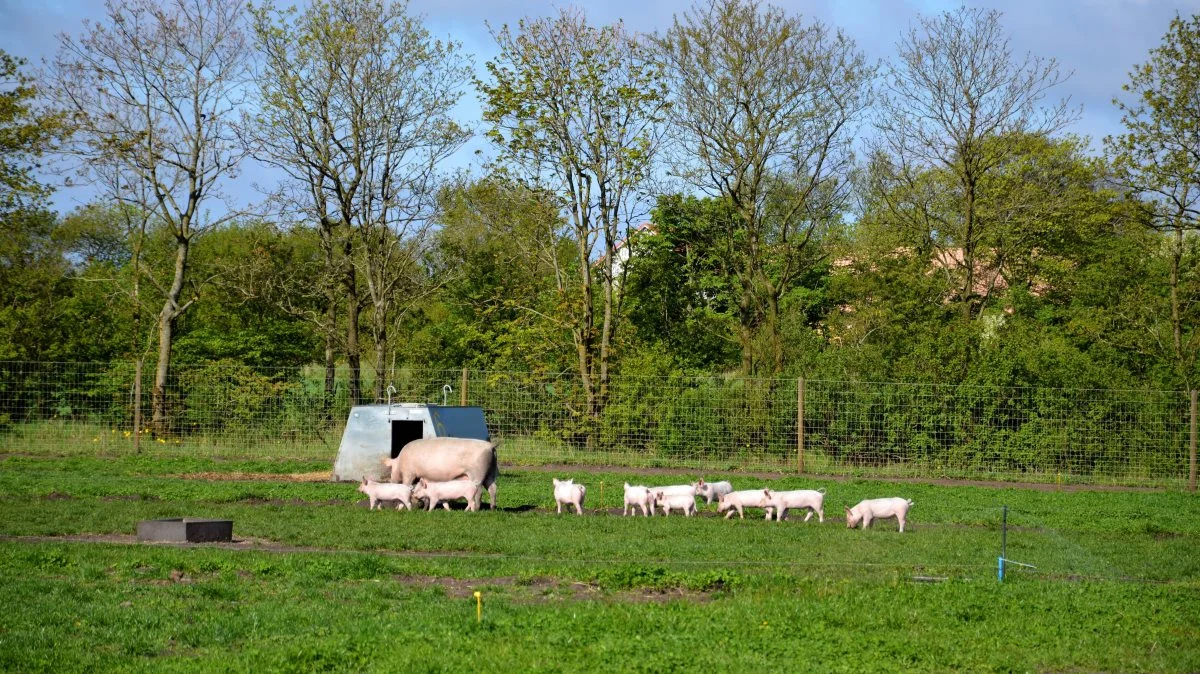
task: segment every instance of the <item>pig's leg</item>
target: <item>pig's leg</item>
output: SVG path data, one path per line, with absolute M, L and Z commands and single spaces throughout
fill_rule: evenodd
M 562 505 L 561 501 L 556 501 L 556 513 L 561 515 L 562 511 Z
M 899 532 L 903 534 L 905 523 L 905 518 L 904 514 L 899 514 L 897 517 L 899 525 Z
M 872 516 L 870 513 L 864 514 L 862 528 L 866 529 L 870 527 L 872 522 Z
M 494 510 L 496 508 L 497 498 L 497 486 L 495 482 L 494 482 L 486 488 L 489 494 L 489 503 L 490 509 Z
M 730 509 L 727 514 L 726 513 L 725 519 L 729 519 L 730 518 L 735 514 L 735 510 L 734 509 Z
M 814 513 L 813 509 L 809 508 L 804 520 L 804 522 L 806 522 L 810 521 Z

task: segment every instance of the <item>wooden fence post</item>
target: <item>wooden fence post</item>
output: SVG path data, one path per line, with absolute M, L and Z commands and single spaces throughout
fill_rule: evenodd
M 137 366 L 133 368 L 133 452 L 137 455 L 142 452 L 142 357 L 138 356 Z
M 468 369 L 464 367 L 462 370 L 460 390 L 460 406 L 467 406 L 468 396 Z
M 805 391 L 805 381 L 802 377 L 797 380 L 798 387 L 797 390 L 797 445 L 798 473 L 804 474 L 805 469 L 804 444 L 804 413 Z
M 1190 451 L 1189 474 L 1189 490 L 1195 493 L 1197 486 L 1197 406 L 1198 390 L 1190 390 Z

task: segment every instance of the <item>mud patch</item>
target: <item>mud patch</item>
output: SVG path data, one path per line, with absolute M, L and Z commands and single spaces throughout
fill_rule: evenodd
M 345 505 L 344 501 L 333 499 L 327 499 L 323 501 L 308 501 L 297 498 L 284 499 L 274 498 L 266 498 L 255 496 L 250 496 L 234 501 L 235 503 L 259 506 L 322 506 Z M 365 506 L 369 502 L 364 500 L 359 503 Z
M 299 483 L 332 482 L 332 473 L 328 471 L 322 471 L 303 473 L 263 473 L 241 472 L 219 472 L 207 471 L 205 472 L 167 475 L 166 477 L 172 477 L 180 479 L 218 481 L 262 481 Z

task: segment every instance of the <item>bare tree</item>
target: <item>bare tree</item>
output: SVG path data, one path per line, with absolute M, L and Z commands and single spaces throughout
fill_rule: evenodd
M 577 257 L 572 279 L 556 273 L 563 302 L 571 307 L 569 324 L 586 399 L 586 415 L 594 420 L 603 406 L 608 387 L 614 339 L 621 313 L 619 285 L 625 269 L 616 264 L 618 247 L 640 210 L 639 191 L 645 188 L 661 135 L 661 122 L 667 106 L 665 85 L 644 44 L 620 24 L 594 28 L 580 10 L 566 9 L 551 18 L 521 21 L 515 33 L 506 26 L 492 33 L 501 53 L 487 65 L 492 81 L 477 83 L 485 99 L 484 120 L 493 124 L 489 135 L 501 150 L 501 161 L 520 178 L 559 197 L 576 246 Z
M 240 105 L 248 54 L 240 23 L 244 7 L 241 0 L 108 0 L 103 22 L 86 24 L 81 38 L 60 34 L 60 47 L 51 67 L 57 101 L 74 115 L 78 130 L 69 151 L 79 160 L 82 173 L 94 177 L 107 176 L 109 186 L 118 187 L 123 201 L 142 201 L 135 206 L 169 228 L 175 241 L 174 266 L 169 270 L 139 270 L 164 298 L 158 318 L 158 356 L 153 392 L 153 428 L 159 434 L 169 431 L 166 390 L 175 320 L 195 301 L 182 299 L 190 248 L 197 236 L 239 214 L 227 206 L 217 217 L 202 208 L 205 202 L 219 196 L 218 183 L 234 173 L 244 153 L 230 125 Z
M 708 194 L 730 201 L 737 218 L 727 223 L 722 243 L 738 295 L 739 339 L 745 372 L 754 371 L 754 343 L 763 328 L 769 345 L 769 370 L 777 374 L 784 369 L 779 300 L 821 255 L 815 246 L 824 229 L 838 218 L 847 200 L 853 126 L 869 102 L 869 84 L 874 72 L 852 40 L 816 21 L 806 25 L 801 18 L 754 0 L 710 0 L 679 17 L 657 41 L 659 55 L 669 74 L 674 105 L 669 126 L 674 134 L 673 172 Z
M 900 40 L 897 59 L 889 66 L 878 109 L 874 175 L 878 178 L 877 191 L 900 225 L 915 230 L 932 248 L 949 276 L 966 321 L 976 316 L 986 300 L 978 275 L 991 254 L 984 242 L 1006 223 L 986 216 L 980 202 L 987 181 L 1009 160 L 1026 151 L 1023 137 L 1051 135 L 1076 118 L 1066 99 L 1044 106 L 1047 92 L 1065 79 L 1055 60 L 1026 55 L 1018 59 L 1012 54 L 997 11 L 964 7 L 932 17 L 925 17 Z
M 257 79 L 262 103 L 255 130 L 257 155 L 287 172 L 301 209 L 318 224 L 326 256 L 328 277 L 340 279 L 337 285 L 326 281 L 327 322 L 338 304 L 334 289 L 339 287 L 346 311 L 344 347 L 351 372 L 351 402 L 360 398 L 360 314 L 367 305 L 375 354 L 375 397 L 383 397 L 390 326 L 396 311 L 418 300 L 425 282 L 418 265 L 434 204 L 438 164 L 462 145 L 470 133 L 452 120 L 451 113 L 470 74 L 459 44 L 434 40 L 418 18 L 408 14 L 406 2 L 369 0 L 361 2 L 316 1 L 302 12 L 264 7 L 255 11 L 255 36 L 265 59 Z M 327 372 L 332 372 L 332 342 L 327 341 Z

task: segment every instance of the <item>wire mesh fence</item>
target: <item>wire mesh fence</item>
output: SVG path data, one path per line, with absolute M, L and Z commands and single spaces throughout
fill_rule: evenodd
M 711 470 L 802 472 L 823 475 L 981 479 L 1153 486 L 1181 484 L 1188 479 L 1196 413 L 1186 391 L 1047 389 L 986 386 L 848 382 L 736 377 L 654 377 L 625 374 L 590 395 L 578 375 L 403 368 L 388 372 L 386 386 L 376 387 L 370 372 L 363 370 L 364 404 L 377 402 L 372 392 L 390 385 L 392 401 L 467 404 L 484 408 L 492 435 L 502 440 L 502 461 L 511 465 L 578 464 Z M 156 423 L 152 371 L 143 372 L 140 428 L 135 428 L 135 364 L 0 362 L 0 441 L 5 452 L 39 451 L 112 453 L 165 451 L 256 458 L 334 458 L 350 406 L 347 370 L 339 368 L 328 391 L 322 367 L 257 369 L 230 360 L 174 367 L 162 395 Z

